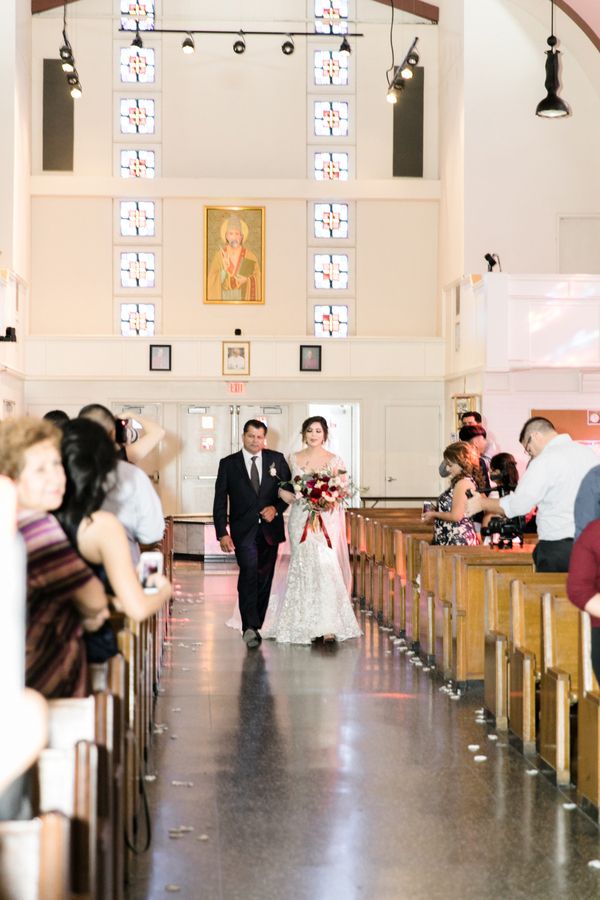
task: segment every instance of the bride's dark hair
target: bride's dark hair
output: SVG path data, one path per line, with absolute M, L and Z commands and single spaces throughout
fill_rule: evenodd
M 304 440 L 305 435 L 309 427 L 314 424 L 318 424 L 322 427 L 324 435 L 324 441 L 326 441 L 328 437 L 328 425 L 326 420 L 321 416 L 313 416 L 306 419 L 303 423 L 301 427 L 301 435 Z

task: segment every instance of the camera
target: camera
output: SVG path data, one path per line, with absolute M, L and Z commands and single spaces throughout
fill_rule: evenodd
M 115 417 L 115 442 L 121 445 L 135 443 L 139 436 L 133 421 L 127 418 Z
M 513 543 L 522 544 L 523 540 L 522 536 L 525 525 L 524 517 L 507 518 L 503 517 L 493 517 L 486 528 L 481 528 L 481 534 L 484 539 L 484 543 L 488 543 L 499 549 L 513 549 Z

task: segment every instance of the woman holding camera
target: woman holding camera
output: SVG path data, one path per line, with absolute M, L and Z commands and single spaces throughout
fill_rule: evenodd
M 444 454 L 444 463 L 451 480 L 449 487 L 438 497 L 438 509 L 424 512 L 423 520 L 434 524 L 434 536 L 433 543 L 437 545 L 459 545 L 464 546 L 477 545 L 478 538 L 472 518 L 466 515 L 467 491 L 474 493 L 481 489 L 482 476 L 478 457 L 468 443 L 456 442 L 446 447 Z
M 95 422 L 88 419 L 79 418 L 71 421 L 65 426 L 61 448 L 62 459 L 66 477 L 66 488 L 64 498 L 56 516 L 79 555 L 84 559 L 102 580 L 115 608 L 139 623 L 157 612 L 171 597 L 171 585 L 163 574 L 157 573 L 149 575 L 146 586 L 157 590 L 150 594 L 143 591 L 132 561 L 125 529 L 115 515 L 100 508 L 114 476 L 116 457 L 114 445 L 105 430 Z M 88 640 L 88 660 L 98 662 L 114 654 L 116 646 L 107 625 L 102 634 Z

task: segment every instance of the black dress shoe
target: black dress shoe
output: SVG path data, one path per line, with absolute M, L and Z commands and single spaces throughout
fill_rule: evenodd
M 251 628 L 249 628 L 244 631 L 243 636 L 243 640 L 246 645 L 248 649 L 253 649 L 257 648 L 260 644 L 262 639 L 261 638 L 257 631 Z

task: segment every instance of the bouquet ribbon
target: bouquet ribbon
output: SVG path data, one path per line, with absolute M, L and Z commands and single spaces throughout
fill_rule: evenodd
M 300 543 L 304 542 L 306 539 L 309 527 L 312 521 L 318 521 L 320 528 L 326 539 L 329 548 L 332 549 L 332 544 L 320 512 L 317 511 L 315 514 L 308 512 L 306 521 L 300 541 Z

